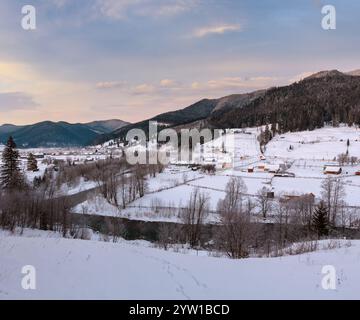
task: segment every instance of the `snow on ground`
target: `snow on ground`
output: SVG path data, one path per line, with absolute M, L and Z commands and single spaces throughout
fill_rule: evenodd
M 225 172 L 217 175 L 212 176 L 210 175 L 206 176 L 202 179 L 197 180 L 188 184 L 192 186 L 199 187 L 204 191 L 208 190 L 213 197 L 213 191 L 222 191 L 220 199 L 223 199 L 225 196 L 225 192 L 226 186 L 229 180 L 234 176 Z M 262 177 L 254 177 L 248 174 L 247 175 L 235 175 L 241 177 L 245 184 L 247 188 L 247 193 L 253 195 L 259 190 L 263 188 L 270 179 L 267 174 L 263 174 Z M 212 202 L 217 202 L 211 207 L 216 210 L 216 204 L 219 199 L 214 198 Z
M 350 142 L 349 153 L 352 156 L 360 157 L 360 128 L 341 126 L 340 128 L 327 127 L 311 131 L 287 133 L 282 135 L 278 135 L 267 145 L 266 152 L 266 156 L 281 157 L 291 159 L 309 159 L 332 160 L 340 154 L 342 153 L 346 153 L 348 138 Z M 289 151 L 290 144 L 294 149 Z
M 103 197 L 99 195 L 100 196 L 96 196 L 92 197 L 78 205 L 73 208 L 72 210 L 74 213 L 94 215 L 108 216 L 121 217 L 119 209 L 115 206 L 111 204 Z
M 277 197 L 284 195 L 312 193 L 317 197 L 321 197 L 321 185 L 325 176 L 321 173 L 308 173 L 302 169 L 301 176 L 296 169 L 291 168 L 291 171 L 297 174 L 296 178 L 275 177 L 268 173 L 251 173 L 229 170 L 221 172 L 215 175 L 206 175 L 198 173 L 194 180 L 171 187 L 172 181 L 171 177 L 168 172 L 157 177 L 155 183 L 150 180 L 151 192 L 129 204 L 128 208 L 121 210 L 110 204 L 100 196 L 90 198 L 86 201 L 76 206 L 72 212 L 108 216 L 115 216 L 138 220 L 149 221 L 157 221 L 180 222 L 179 211 L 167 209 L 168 207 L 177 208 L 182 208 L 186 206 L 194 190 L 198 188 L 209 197 L 209 207 L 211 211 L 215 211 L 219 200 L 224 198 L 226 185 L 232 176 L 241 176 L 247 188 L 247 192 L 254 201 L 258 191 L 265 187 L 274 191 Z M 360 176 L 350 176 L 344 178 L 346 194 L 345 201 L 351 206 L 360 206 Z M 215 214 L 210 214 L 207 220 L 209 222 L 217 222 L 219 217 Z
M 196 187 L 186 185 L 182 185 L 171 189 L 157 192 L 152 194 L 148 194 L 141 198 L 134 201 L 125 209 L 118 208 L 107 201 L 101 196 L 93 196 L 84 202 L 79 204 L 71 210 L 75 213 L 83 213 L 92 215 L 111 216 L 119 217 L 136 220 L 147 221 L 181 222 L 181 217 L 178 208 L 184 208 L 189 200 L 192 192 L 194 191 Z M 209 196 L 210 202 L 210 209 L 215 210 L 218 200 L 224 198 L 224 192 L 211 190 L 206 190 L 205 193 Z M 218 222 L 218 215 L 209 215 L 207 218 L 207 222 Z
M 135 246 L 125 242 L 115 243 L 66 239 L 53 237 L 38 237 L 30 238 L 0 234 L 0 299 L 181 299 L 185 300 L 194 299 L 358 299 L 360 292 L 360 277 L 359 273 L 360 253 L 360 241 L 352 241 L 352 246 L 320 251 L 294 256 L 287 256 L 279 258 L 253 258 L 237 260 L 180 254 L 142 246 Z M 25 265 L 33 265 L 36 270 L 36 290 L 24 290 L 20 284 L 24 275 L 20 272 Z M 336 290 L 323 290 L 322 285 L 323 276 L 322 269 L 328 265 L 334 266 L 336 271 Z
M 148 179 L 148 192 L 154 192 L 159 191 L 179 185 L 187 181 L 189 181 L 203 177 L 200 173 L 187 168 L 188 167 L 172 167 L 170 168 L 166 168 L 163 173 L 157 174 L 155 178 Z
M 62 195 L 72 195 L 85 191 L 93 189 L 99 186 L 97 182 L 93 181 L 85 181 L 85 179 L 84 178 L 80 178 L 78 182 L 73 185 L 64 184 L 59 188 L 61 189 L 57 192 L 57 196 Z
M 38 177 L 43 177 L 44 174 L 47 167 L 47 165 L 41 163 L 41 161 L 38 161 L 38 167 L 39 171 L 35 172 L 29 171 L 27 171 L 27 161 L 22 160 L 21 162 L 21 166 L 28 182 L 31 183 L 33 182 L 35 177 L 40 178 Z

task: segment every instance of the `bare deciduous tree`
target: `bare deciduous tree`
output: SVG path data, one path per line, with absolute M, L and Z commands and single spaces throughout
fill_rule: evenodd
M 244 193 L 246 193 L 246 186 L 241 178 L 231 178 L 226 187 L 226 194 L 225 199 L 219 201 L 218 206 L 218 210 L 220 217 L 221 225 L 219 229 L 217 238 L 220 246 L 227 253 L 229 257 L 237 259 L 247 257 L 249 252 L 249 245 L 252 238 L 252 234 L 251 215 L 253 206 L 248 198 L 246 202 L 244 198 Z
M 270 198 L 269 197 L 269 193 L 268 189 L 264 188 L 263 188 L 257 192 L 257 203 L 261 213 L 264 219 L 268 218 L 267 217 L 268 212 L 271 210 L 272 202 Z
M 344 183 L 342 179 L 328 176 L 323 182 L 321 186 L 322 192 L 321 191 L 322 198 L 328 210 L 328 215 L 329 213 L 328 220 L 332 226 L 336 226 L 338 216 L 340 208 L 345 205 L 344 200 L 346 195 Z
M 185 230 L 188 242 L 192 248 L 200 244 L 201 234 L 202 228 L 204 221 L 208 214 L 208 208 L 209 198 L 207 194 L 200 192 L 199 188 L 196 188 L 192 193 L 189 201 L 187 207 L 183 210 L 182 215 L 182 219 L 185 225 Z

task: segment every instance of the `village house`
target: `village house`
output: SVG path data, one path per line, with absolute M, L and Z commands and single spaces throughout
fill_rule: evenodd
M 249 166 L 247 170 L 248 173 L 253 173 L 254 171 L 254 167 L 253 166 Z
M 342 168 L 339 166 L 326 166 L 324 170 L 324 174 L 331 175 L 338 175 L 342 173 Z

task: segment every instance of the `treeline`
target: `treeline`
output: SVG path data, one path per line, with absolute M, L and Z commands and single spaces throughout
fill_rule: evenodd
M 252 101 L 245 106 L 241 108 L 231 110 L 219 116 L 210 117 L 210 121 L 214 127 L 221 128 L 237 128 L 276 124 L 280 133 L 291 131 L 313 130 L 324 126 L 324 124 L 331 124 L 335 126 L 345 122 L 349 125 L 360 125 L 360 77 L 350 76 L 342 74 L 332 76 L 328 76 L 317 78 L 309 78 L 294 84 L 287 86 L 269 89 L 265 94 Z

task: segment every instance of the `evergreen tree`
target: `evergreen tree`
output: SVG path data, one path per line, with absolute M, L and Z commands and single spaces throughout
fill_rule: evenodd
M 20 189 L 24 186 L 24 181 L 19 165 L 19 153 L 16 149 L 16 145 L 11 135 L 8 140 L 5 148 L 2 154 L 2 164 L 0 168 L 0 186 L 4 189 L 9 190 L 16 189 Z
M 36 158 L 34 155 L 35 154 L 30 153 L 28 156 L 27 163 L 27 170 L 30 171 L 34 171 L 32 172 L 38 171 L 37 159 Z
M 316 209 L 313 216 L 313 226 L 318 235 L 319 238 L 323 236 L 329 235 L 328 234 L 328 228 L 329 224 L 328 219 L 328 211 L 323 201 L 322 201 Z

